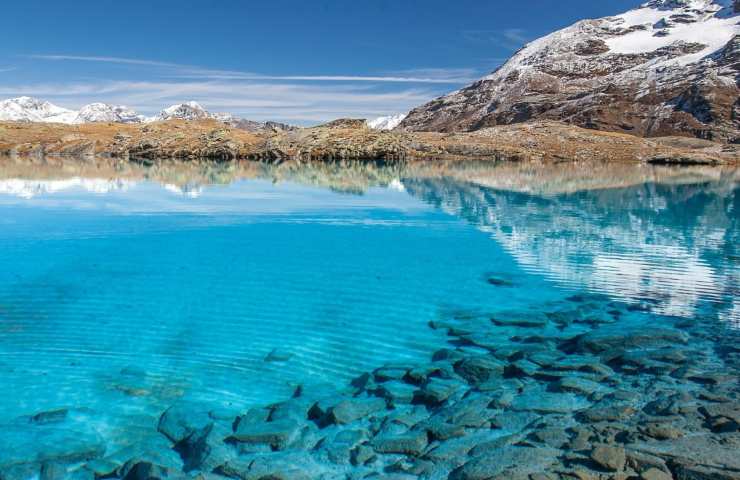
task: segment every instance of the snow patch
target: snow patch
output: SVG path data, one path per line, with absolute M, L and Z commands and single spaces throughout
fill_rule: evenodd
M 385 116 L 379 117 L 375 119 L 368 122 L 368 126 L 373 129 L 380 130 L 391 130 L 395 128 L 406 118 L 407 114 L 395 114 L 397 115 Z

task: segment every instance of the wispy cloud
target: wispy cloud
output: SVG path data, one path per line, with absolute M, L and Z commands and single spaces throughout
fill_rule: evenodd
M 17 70 L 17 67 L 12 66 L 9 66 L 5 67 L 0 67 L 0 73 L 8 72 L 12 71 Z
M 466 83 L 472 79 L 468 76 L 458 74 L 470 72 L 463 69 L 426 69 L 410 70 L 396 74 L 376 75 L 274 75 L 251 72 L 213 69 L 181 64 L 143 59 L 138 59 L 104 56 L 90 56 L 47 54 L 27 55 L 29 59 L 52 61 L 72 61 L 106 63 L 139 66 L 153 66 L 172 70 L 172 76 L 180 78 L 191 78 L 219 80 L 252 80 L 285 81 L 334 82 L 431 83 L 447 84 Z
M 99 56 L 60 55 L 36 54 L 38 55 L 27 55 L 26 58 L 41 60 L 58 61 L 75 61 L 88 62 L 109 63 L 133 65 L 148 66 L 157 66 L 162 67 L 181 68 L 186 66 L 174 63 L 165 62 L 140 59 L 123 58 L 119 57 Z
M 491 43 L 509 49 L 517 49 L 527 43 L 531 40 L 525 29 L 517 28 L 508 28 L 500 30 L 464 30 L 462 33 L 463 37 L 468 41 L 476 43 Z

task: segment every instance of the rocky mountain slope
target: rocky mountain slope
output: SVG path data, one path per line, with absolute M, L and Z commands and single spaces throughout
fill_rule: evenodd
M 740 0 L 654 0 L 621 15 L 593 20 L 585 20 L 530 43 L 492 74 L 469 86 L 413 110 L 398 128 L 409 131 L 470 131 L 495 125 L 519 123 L 535 119 L 554 119 L 589 128 L 630 133 L 642 136 L 683 135 L 728 142 L 740 142 L 740 103 L 738 92 L 740 81 Z

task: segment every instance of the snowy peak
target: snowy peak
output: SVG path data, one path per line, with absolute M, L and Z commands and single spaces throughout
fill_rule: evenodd
M 92 103 L 81 108 L 76 117 L 75 123 L 109 122 L 118 123 L 141 123 L 145 117 L 138 115 L 135 111 L 124 106 L 114 106 L 103 103 Z
M 189 120 L 200 120 L 214 117 L 198 103 L 194 101 L 190 101 L 182 104 L 173 105 L 161 111 L 154 119 L 156 121 L 162 121 L 174 119 Z
M 406 118 L 407 114 L 398 114 L 394 115 L 386 116 L 379 117 L 375 119 L 368 122 L 368 126 L 373 129 L 378 130 L 392 130 L 395 128 Z
M 6 121 L 39 122 L 72 123 L 77 113 L 73 111 L 54 105 L 49 102 L 30 97 L 25 96 L 11 99 L 0 102 L 0 120 Z

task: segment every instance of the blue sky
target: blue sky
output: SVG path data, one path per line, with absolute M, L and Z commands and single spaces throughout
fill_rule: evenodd
M 0 98 L 28 95 L 46 99 L 72 109 L 93 101 L 124 104 L 150 115 L 167 105 L 196 99 L 211 111 L 226 111 L 257 120 L 277 120 L 306 125 L 344 116 L 367 117 L 402 112 L 461 86 L 495 69 L 524 43 L 583 18 L 593 18 L 619 13 L 640 4 L 634 0 L 569 0 L 565 2 L 522 0 L 515 2 L 472 0 L 369 0 L 365 2 L 272 0 L 268 2 L 171 0 L 144 1 L 82 0 L 68 1 L 27 0 L 3 4 L 3 28 L 0 34 Z

